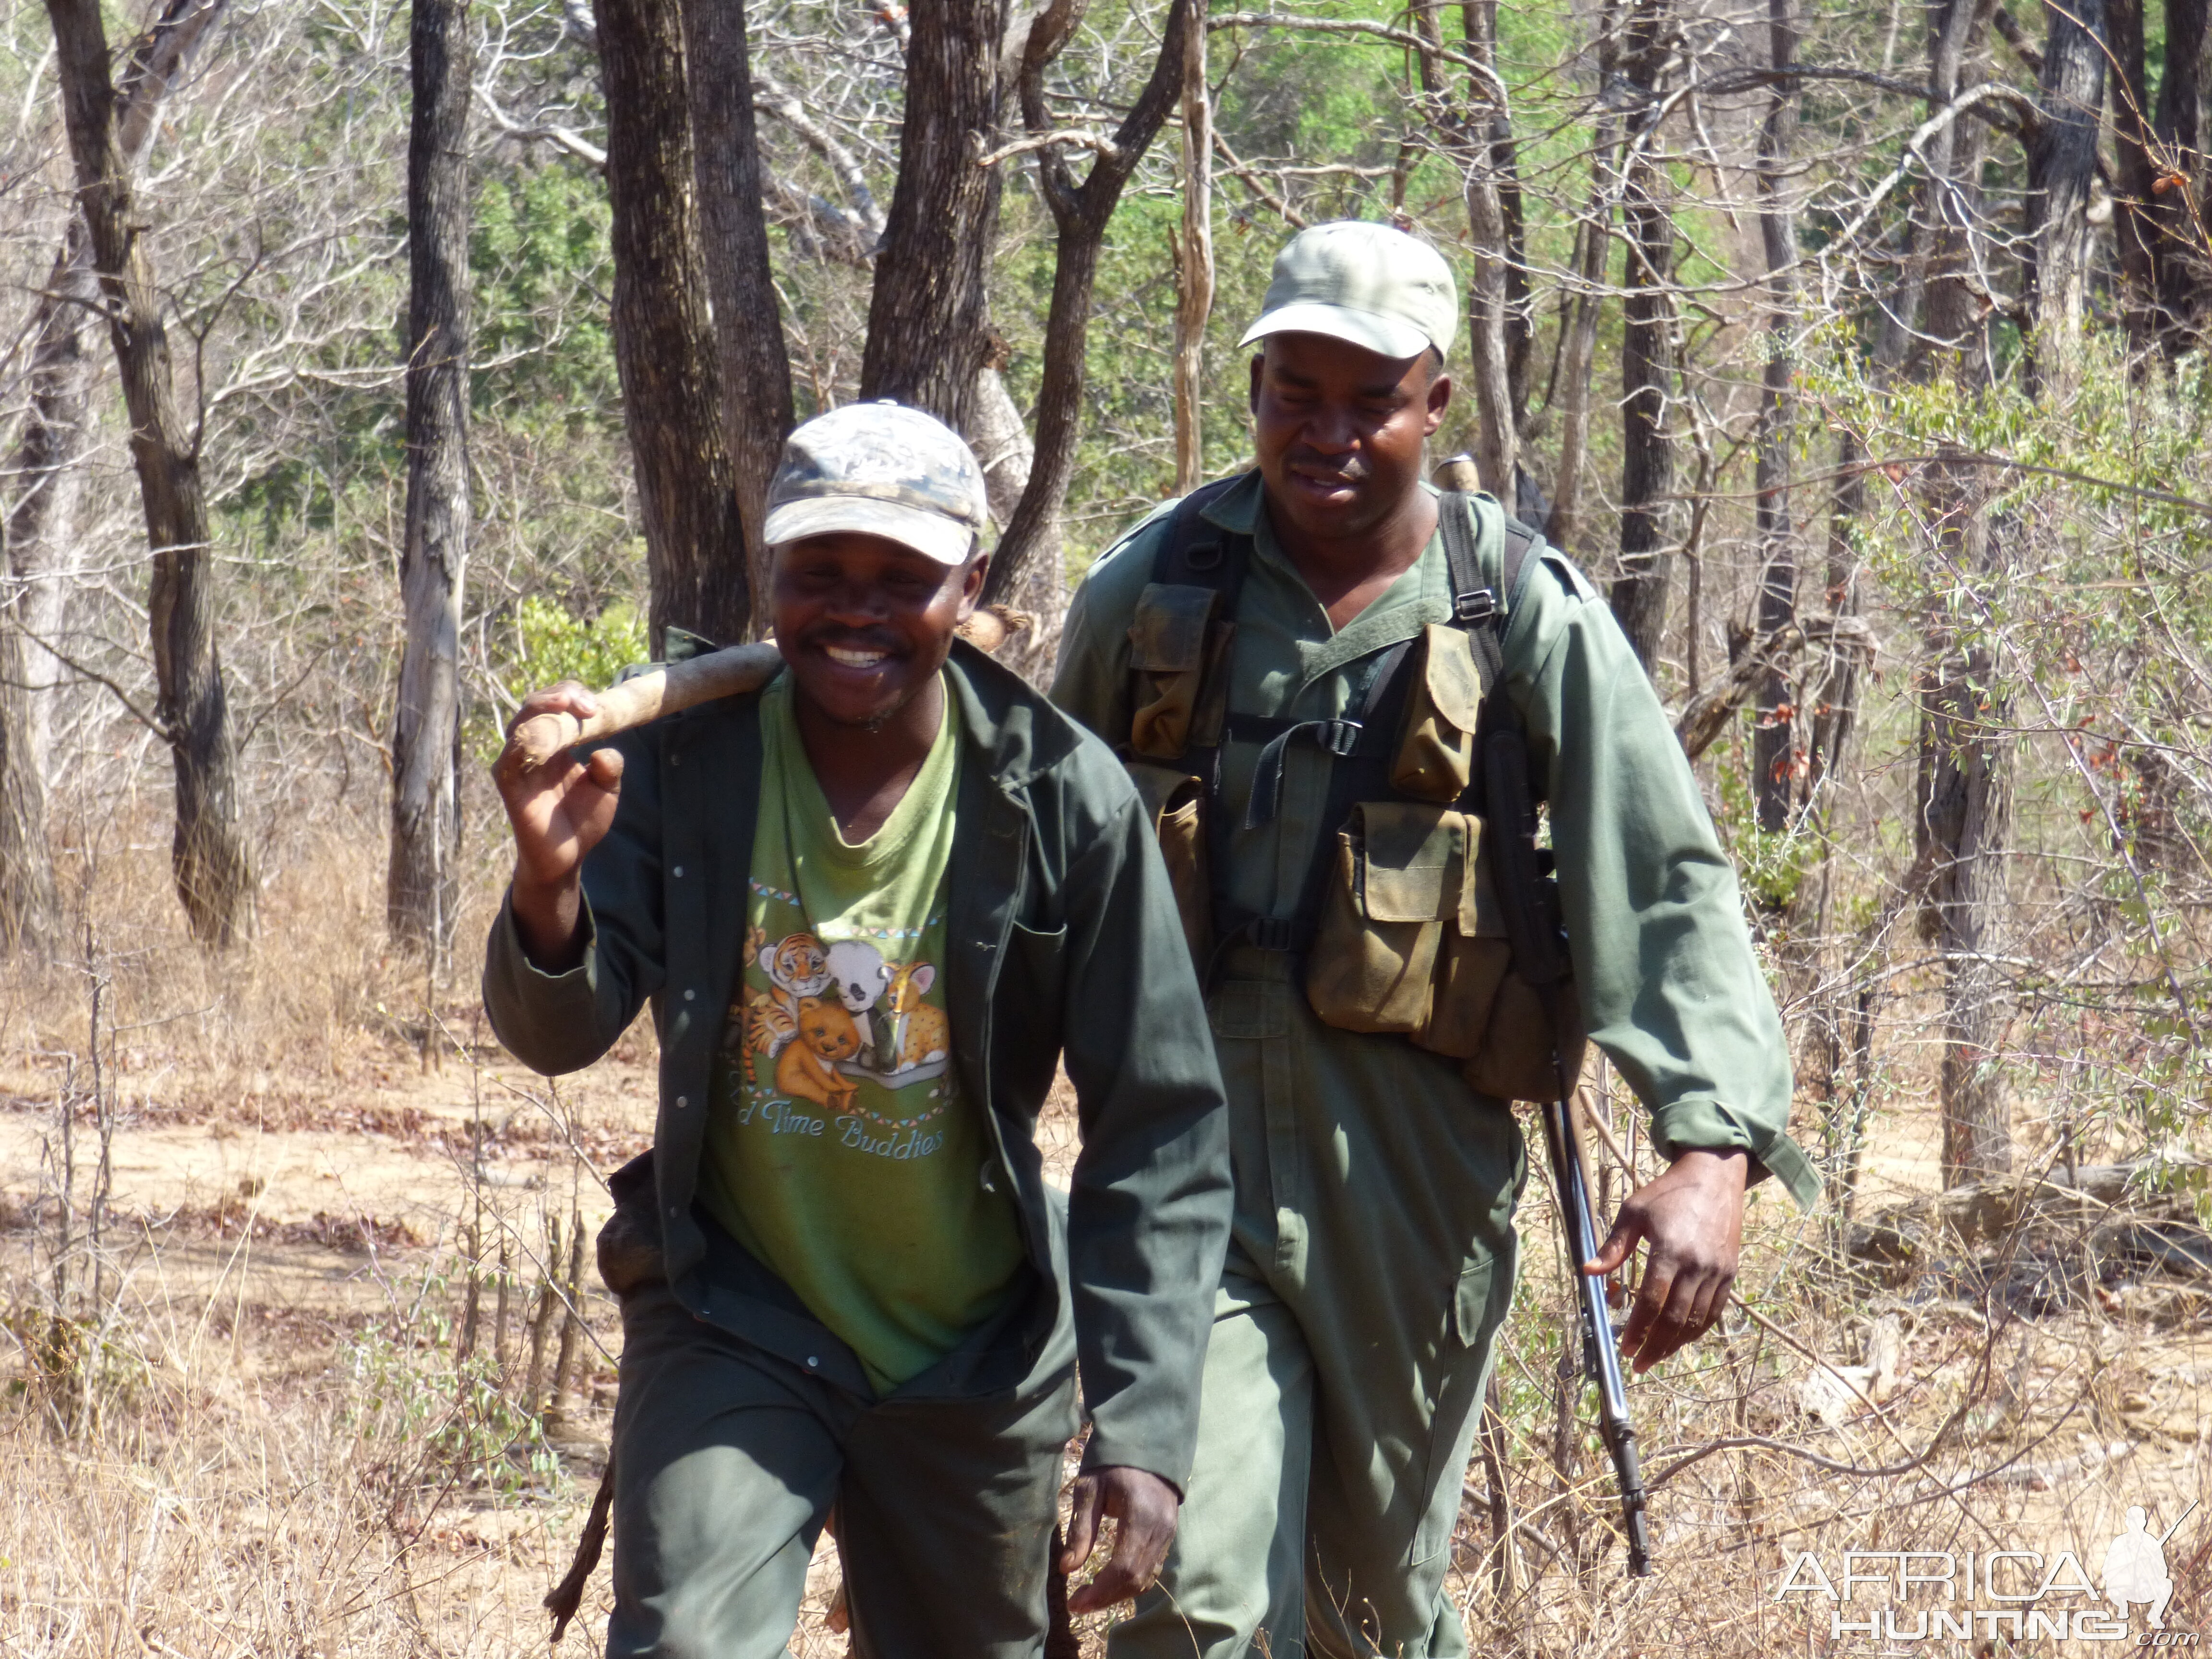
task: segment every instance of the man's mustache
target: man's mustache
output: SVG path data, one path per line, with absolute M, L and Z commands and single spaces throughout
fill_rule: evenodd
M 1287 469 L 1304 477 L 1332 482 L 1352 483 L 1364 483 L 1370 477 L 1371 470 L 1365 462 L 1355 457 L 1329 458 L 1315 453 L 1294 452 L 1285 457 L 1285 464 Z

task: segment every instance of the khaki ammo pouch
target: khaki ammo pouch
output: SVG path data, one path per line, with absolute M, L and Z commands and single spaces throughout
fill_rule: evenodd
M 1485 823 L 1474 814 L 1422 802 L 1361 802 L 1335 840 L 1335 864 L 1306 970 L 1307 997 L 1318 1018 L 1341 1030 L 1405 1036 L 1418 1047 L 1465 1061 L 1466 1079 L 1476 1091 L 1505 1099 L 1546 1100 L 1558 1097 L 1553 1038 L 1569 1047 L 1571 1068 L 1578 1072 L 1583 1045 L 1578 1003 L 1569 979 L 1553 999 L 1567 1028 L 1556 1032 L 1544 998 L 1518 972 L 1485 847 Z
M 1448 804 L 1459 801 L 1469 789 L 1475 772 L 1475 744 L 1483 696 L 1482 682 L 1468 634 L 1462 629 L 1434 623 L 1426 627 L 1406 669 L 1410 678 L 1397 744 L 1391 763 L 1389 782 L 1394 789 L 1415 799 Z
M 1134 761 L 1124 763 L 1158 843 L 1193 960 L 1203 964 L 1211 954 L 1212 940 L 1205 818 L 1206 787 L 1200 776 L 1169 766 Z
M 1226 677 L 1208 672 L 1217 659 L 1224 660 L 1233 637 L 1233 623 L 1214 624 L 1219 594 L 1203 586 L 1153 582 L 1142 592 L 1130 629 L 1130 668 L 1136 690 L 1129 747 L 1133 755 L 1157 762 L 1176 762 L 1192 747 L 1218 743 L 1221 712 L 1218 707 L 1200 708 L 1201 693 Z

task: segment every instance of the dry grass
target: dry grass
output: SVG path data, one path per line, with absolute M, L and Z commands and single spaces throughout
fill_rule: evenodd
M 270 872 L 257 945 L 210 964 L 175 927 L 159 835 L 76 851 L 76 958 L 0 980 L 0 1298 L 12 1330 L 0 1422 L 0 1654 L 490 1655 L 542 1650 L 541 1595 L 565 1565 L 605 1446 L 616 1322 L 591 1283 L 568 1408 L 550 1419 L 525 1412 L 536 1291 L 566 1261 L 553 1233 L 604 1211 L 596 1179 L 650 1133 L 653 1052 L 648 1034 L 557 1092 L 499 1057 L 478 1024 L 467 959 L 439 984 L 384 950 L 370 825 L 302 828 Z M 1754 1203 L 1745 1292 L 1758 1311 L 1633 1390 L 1653 1492 L 1658 1576 L 1631 1586 L 1610 1529 L 1609 1470 L 1587 1432 L 1555 1435 L 1559 1339 L 1568 1307 L 1540 1183 L 1527 1212 L 1529 1267 L 1500 1358 L 1519 1586 L 1492 1587 L 1487 1484 L 1477 1461 L 1452 1581 L 1479 1652 L 1746 1655 L 1827 1649 L 1827 1604 L 1771 1595 L 1791 1553 L 1814 1549 L 1834 1573 L 1845 1550 L 2073 1549 L 2094 1576 L 2127 1504 L 2148 1504 L 2164 1525 L 2209 1491 L 2203 1408 L 2212 1371 L 2202 1303 L 2171 1286 L 2114 1285 L 2040 1319 L 1975 1288 L 1988 1264 L 1881 1289 L 1840 1270 L 1826 1223 L 1797 1218 L 1776 1194 Z M 1866 1201 L 1935 1185 L 1925 1081 L 1902 1054 L 1876 1117 Z M 1894 1322 L 1899 1357 L 1879 1413 L 1854 1400 L 1822 1422 L 1804 1404 L 1814 1359 L 1856 1364 L 1881 1319 Z M 2194 1627 L 2204 1583 L 2203 1510 L 2177 1535 L 2175 1626 Z M 74 1102 L 73 1235 L 57 1304 L 60 1102 Z M 794 1651 L 843 1653 L 819 1623 L 836 1573 L 824 1551 Z M 84 1233 L 105 1118 L 112 1182 L 96 1254 Z M 475 1357 L 456 1368 L 472 1254 L 481 1257 Z M 567 1650 L 599 1651 L 605 1572 Z M 495 878 L 483 872 L 462 937 L 479 939 Z M 1073 1151 L 1065 1116 L 1047 1126 L 1056 1159 Z

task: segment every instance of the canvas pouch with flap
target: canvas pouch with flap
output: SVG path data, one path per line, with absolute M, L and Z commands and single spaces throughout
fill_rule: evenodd
M 1225 713 L 1225 667 L 1235 625 L 1215 617 L 1220 595 L 1211 587 L 1155 582 L 1144 589 L 1129 629 L 1134 704 L 1127 769 L 1156 834 L 1194 960 L 1203 963 L 1210 953 L 1212 930 L 1207 880 L 1205 781 L 1182 763 L 1188 750 L 1218 744 Z

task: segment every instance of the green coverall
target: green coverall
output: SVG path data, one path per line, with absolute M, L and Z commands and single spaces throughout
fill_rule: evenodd
M 1115 1659 L 1303 1654 L 1455 1656 L 1466 1652 L 1462 1621 L 1442 1586 L 1492 1341 L 1511 1298 L 1516 1253 L 1512 1213 L 1526 1170 L 1519 1128 L 1504 1103 L 1472 1093 L 1454 1062 L 1396 1037 L 1352 1034 L 1319 1022 L 1283 955 L 1244 946 L 1228 953 L 1208 1001 L 1228 1098 L 1237 1211 L 1205 1372 L 1196 1458 L 1167 1572 L 1110 1641 Z M 1751 947 L 1733 874 L 1661 705 L 1608 609 L 1562 556 L 1548 549 L 1526 563 L 1505 628 L 1506 681 L 1548 780 L 1552 832 L 1588 1030 L 1652 1111 L 1652 1140 L 1661 1151 L 1742 1148 L 1806 1201 L 1815 1176 L 1785 1132 L 1791 1077 L 1780 1021 Z M 1239 605 L 1229 704 L 1234 713 L 1318 720 L 1352 715 L 1376 656 L 1451 612 L 1442 540 L 1340 633 L 1273 540 L 1256 472 L 1208 507 L 1205 518 L 1255 543 Z M 1130 737 L 1128 629 L 1166 526 L 1164 507 L 1092 568 L 1070 609 L 1054 700 L 1111 743 Z M 1273 917 L 1292 911 L 1323 823 L 1332 759 L 1314 745 L 1291 746 L 1276 819 L 1233 837 L 1228 876 L 1236 902 Z M 1241 821 L 1259 744 L 1233 742 L 1224 750 L 1223 808 Z M 1477 504 L 1485 568 L 1498 569 L 1504 516 L 1487 496 Z

